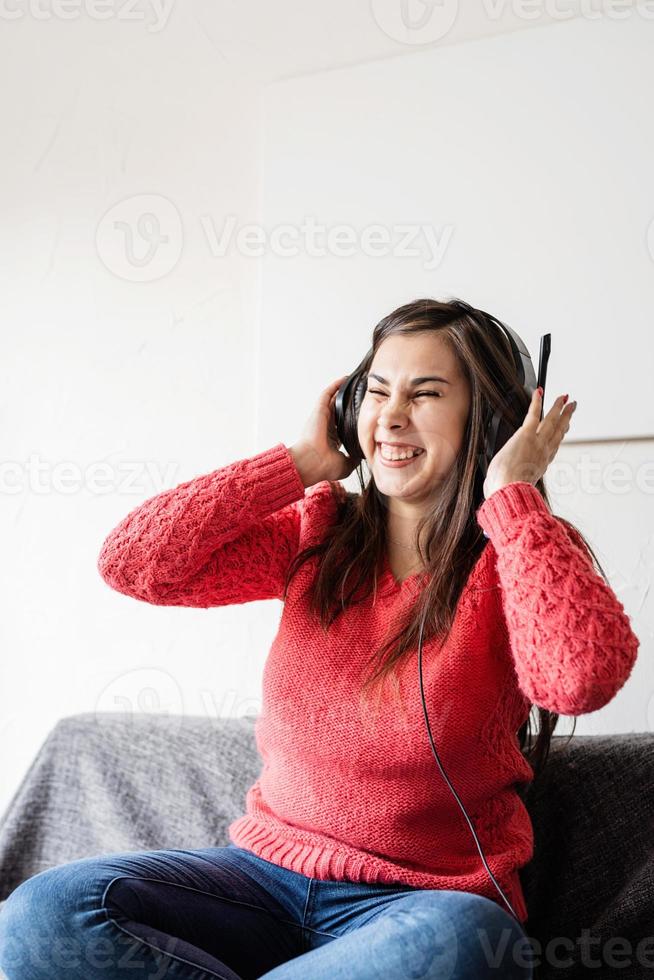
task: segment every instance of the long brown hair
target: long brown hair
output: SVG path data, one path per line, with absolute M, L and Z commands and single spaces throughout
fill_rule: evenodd
M 432 331 L 449 343 L 470 386 L 471 404 L 461 450 L 432 505 L 417 527 L 417 550 L 428 577 L 427 584 L 396 629 L 367 661 L 373 668 L 361 688 L 362 703 L 374 688 L 379 692 L 387 679 L 392 680 L 397 694 L 397 669 L 417 651 L 421 619 L 425 615 L 423 647 L 432 636 L 446 637 L 452 625 L 459 597 L 487 542 L 474 516 L 483 502 L 483 474 L 478 464 L 483 452 L 483 432 L 490 414 L 499 406 L 507 413 L 506 391 L 515 391 L 521 414 L 511 420 L 516 429 L 522 424 L 531 402 L 519 380 L 507 340 L 502 330 L 484 313 L 456 300 L 419 299 L 397 308 L 374 327 L 371 353 L 363 368 L 367 372 L 380 345 L 390 335 Z M 363 459 L 355 469 L 362 492 L 340 495 L 332 485 L 338 514 L 324 539 L 297 554 L 289 567 L 283 597 L 285 601 L 292 576 L 312 557 L 320 556 L 318 571 L 312 583 L 310 608 L 326 632 L 339 614 L 351 605 L 364 600 L 377 586 L 377 576 L 386 552 L 387 506 L 373 479 L 363 477 Z M 532 745 L 531 711 L 518 733 L 520 749 L 534 769 L 535 779 L 545 765 L 559 714 L 533 704 L 539 714 L 538 737 Z M 573 524 L 560 517 L 556 518 L 577 535 L 577 542 L 586 546 L 604 580 L 609 582 L 588 542 Z M 542 477 L 535 486 L 552 512 Z M 348 579 L 352 585 L 345 591 Z

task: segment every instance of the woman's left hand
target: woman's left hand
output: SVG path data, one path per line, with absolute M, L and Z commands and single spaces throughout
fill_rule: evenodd
M 565 406 L 566 396 L 558 397 L 549 412 L 540 421 L 541 407 L 540 391 L 536 389 L 533 394 L 531 403 L 523 424 L 507 441 L 490 462 L 484 482 L 483 491 L 486 499 L 496 490 L 512 482 L 523 481 L 536 484 L 555 457 L 564 436 L 570 426 L 570 419 L 576 407 L 576 401 Z

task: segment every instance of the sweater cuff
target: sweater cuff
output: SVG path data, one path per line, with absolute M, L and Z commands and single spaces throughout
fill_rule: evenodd
M 305 488 L 294 460 L 285 444 L 279 443 L 272 447 L 251 457 L 248 461 L 258 488 L 258 498 L 267 513 L 273 512 L 305 496 Z
M 521 481 L 515 481 L 496 490 L 486 499 L 476 512 L 477 521 L 487 537 L 493 538 L 502 531 L 507 529 L 510 523 L 515 519 L 527 516 L 535 511 L 540 511 L 549 515 L 550 513 L 546 503 L 538 489 L 532 483 Z

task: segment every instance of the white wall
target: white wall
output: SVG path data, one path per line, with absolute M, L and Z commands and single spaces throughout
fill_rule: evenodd
M 453 293 L 497 314 L 517 330 L 537 357 L 542 333 L 553 333 L 547 392 L 568 393 L 579 401 L 571 436 L 587 439 L 654 436 L 654 408 L 650 393 L 654 350 L 650 316 L 654 305 L 654 203 L 650 178 L 654 168 L 654 129 L 647 100 L 634 94 L 654 90 L 653 24 L 648 32 L 638 20 L 591 22 L 581 18 L 545 29 L 505 35 L 274 84 L 267 89 L 265 108 L 265 221 L 270 230 L 290 226 L 280 249 L 266 258 L 262 339 L 267 361 L 280 343 L 319 363 L 330 358 L 337 378 L 364 356 L 373 319 L 413 296 Z M 326 230 L 312 242 L 303 222 L 310 216 Z M 269 399 L 273 387 L 263 378 L 263 393 Z M 617 381 L 630 380 L 613 398 Z M 379 229 L 374 245 L 364 237 Z
M 262 359 L 277 366 L 260 381 L 265 404 L 282 398 L 285 413 L 311 402 L 315 392 L 356 367 L 369 348 L 375 323 L 398 305 L 422 296 L 459 296 L 503 319 L 524 338 L 537 369 L 541 334 L 553 334 L 544 409 L 566 391 L 579 403 L 564 443 L 545 477 L 555 511 L 575 523 L 588 539 L 642 642 L 632 677 L 608 706 L 578 719 L 575 732 L 646 731 L 654 724 L 654 593 L 654 412 L 650 395 L 654 348 L 650 322 L 654 289 L 654 210 L 649 175 L 654 167 L 654 137 L 645 93 L 654 85 L 653 32 L 637 20 L 592 22 L 582 18 L 546 29 L 502 36 L 269 85 L 265 100 L 264 221 L 269 233 L 278 232 L 281 245 L 263 259 Z M 276 418 L 265 416 L 263 443 L 272 441 Z M 344 482 L 352 491 L 359 487 L 355 473 Z M 278 357 L 279 350 L 297 352 L 293 359 Z M 364 237 L 375 229 L 374 246 Z
M 422 274 L 410 260 L 389 278 L 384 260 L 282 259 L 269 251 L 260 259 L 231 243 L 221 256 L 215 247 L 231 214 L 237 230 L 251 222 L 295 222 L 308 208 L 327 222 L 359 220 L 355 197 L 327 195 L 315 169 L 303 176 L 297 142 L 289 157 L 284 140 L 307 120 L 307 95 L 320 93 L 323 112 L 348 114 L 339 71 L 312 76 L 280 117 L 282 85 L 271 87 L 266 105 L 265 200 L 261 77 L 250 76 L 257 45 L 229 43 L 225 57 L 207 4 L 197 4 L 195 22 L 176 11 L 169 28 L 153 35 L 144 24 L 18 21 L 7 27 L 1 43 L 0 270 L 2 357 L 0 364 L 3 482 L 0 517 L 3 544 L 0 691 L 0 813 L 4 808 L 45 737 L 59 718 L 80 711 L 134 709 L 219 716 L 259 711 L 261 670 L 281 612 L 280 602 L 207 610 L 148 607 L 109 590 L 96 573 L 96 558 L 105 535 L 129 510 L 159 491 L 280 442 L 294 443 L 321 387 L 357 363 L 376 320 L 393 306 L 425 290 Z M 577 722 L 577 732 L 645 730 L 650 724 L 652 609 L 648 590 L 653 562 L 652 508 L 643 494 L 573 493 L 559 508 L 588 533 L 634 620 L 642 645 L 637 674 L 616 703 Z M 536 322 L 527 297 L 505 288 L 503 257 L 489 255 L 498 285 L 492 295 L 476 279 L 438 282 L 445 291 L 456 289 L 508 319 Z M 406 179 L 389 188 L 371 169 L 368 180 L 386 221 L 406 215 Z M 652 453 L 649 443 L 594 448 L 604 462 L 616 453 L 633 468 Z M 614 215 L 623 201 L 621 181 L 602 185 L 601 206 Z M 530 31 L 520 30 L 502 39 L 510 55 L 519 59 Z M 353 174 L 358 159 L 347 144 L 339 148 L 341 175 Z M 358 117 L 363 143 L 381 130 L 373 117 Z M 497 195 L 509 194 L 516 175 L 497 169 Z M 285 178 L 298 193 L 280 206 L 279 188 Z M 553 119 L 568 97 L 561 91 L 549 101 Z M 450 45 L 448 58 L 467 58 L 468 44 Z M 582 446 L 562 448 L 561 459 L 576 461 Z M 422 65 L 439 56 L 436 49 L 416 55 Z M 144 238 L 126 239 L 140 218 Z M 615 273 L 628 279 L 632 267 L 626 262 Z M 460 111 L 475 105 L 471 88 Z M 553 39 L 565 24 L 541 32 Z M 647 336 L 641 354 L 652 358 Z M 622 378 L 612 390 L 629 390 Z M 298 49 L 288 38 L 289 57 Z
M 104 536 L 137 504 L 165 488 L 256 451 L 258 263 L 230 247 L 223 257 L 211 251 L 210 227 L 219 238 L 226 216 L 235 212 L 243 222 L 258 220 L 260 184 L 260 89 L 227 70 L 210 45 L 187 43 L 169 30 L 156 38 L 130 24 L 133 33 L 110 43 L 93 24 L 6 27 L 16 43 L 4 46 L 2 68 L 10 82 L 0 101 L 3 150 L 0 155 L 2 358 L 0 364 L 3 475 L 2 512 L 0 719 L 0 810 L 5 805 L 48 731 L 60 717 L 80 711 L 123 709 L 129 697 L 137 710 L 227 714 L 234 710 L 229 691 L 241 698 L 256 690 L 265 642 L 254 610 L 228 609 L 219 611 L 155 609 L 112 592 L 99 577 L 95 565 Z M 169 236 L 148 262 L 151 232 L 143 225 L 146 239 L 135 236 L 131 261 L 119 220 L 129 223 L 150 212 L 160 224 L 157 234 Z
M 311 402 L 315 392 L 356 367 L 369 348 L 375 323 L 397 306 L 421 296 L 459 296 L 499 317 L 515 329 L 527 344 L 537 370 L 541 334 L 553 334 L 544 409 L 563 392 L 579 402 L 568 435 L 545 479 L 555 511 L 575 523 L 587 537 L 641 640 L 639 659 L 628 682 L 607 707 L 577 720 L 576 733 L 649 730 L 654 720 L 654 596 L 649 588 L 654 574 L 654 411 L 651 394 L 654 347 L 650 321 L 654 300 L 654 204 L 649 176 L 654 168 L 654 132 L 645 93 L 654 85 L 654 22 L 579 19 L 542 30 L 506 35 L 272 84 L 265 93 L 264 222 L 269 234 L 278 233 L 280 245 L 263 258 L 262 359 L 274 367 L 261 378 L 262 399 L 268 405 L 281 398 L 285 414 Z M 263 443 L 273 440 L 277 419 L 264 415 Z M 344 482 L 351 490 L 359 488 L 355 473 Z

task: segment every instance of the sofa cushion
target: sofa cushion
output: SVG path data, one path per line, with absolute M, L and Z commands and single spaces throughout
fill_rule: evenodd
M 88 856 L 120 851 L 217 846 L 228 844 L 227 826 L 244 811 L 245 795 L 262 768 L 254 737 L 255 716 L 231 718 L 98 712 L 74 715 L 59 721 L 44 742 L 0 822 L 0 900 L 4 900 L 20 882 L 46 868 Z M 628 961 L 624 950 L 630 943 L 632 963 L 619 967 L 620 976 L 629 980 L 654 975 L 654 863 L 651 856 L 654 837 L 654 734 L 645 733 L 601 736 L 554 736 L 545 773 L 520 792 L 534 825 L 534 859 L 520 872 L 530 916 L 526 927 L 543 965 L 534 974 L 541 980 L 569 980 L 582 974 L 584 929 L 593 955 L 601 949 L 605 965 L 617 937 L 622 940 L 619 964 Z M 638 943 L 649 935 L 651 952 L 637 954 Z M 545 945 L 558 938 L 558 944 L 545 955 Z M 618 971 L 612 969 L 594 971 L 598 977 Z

